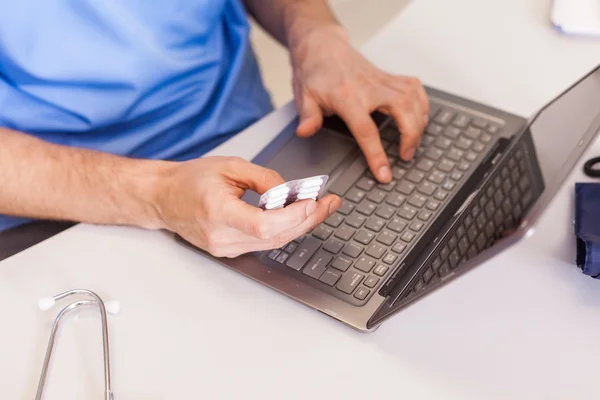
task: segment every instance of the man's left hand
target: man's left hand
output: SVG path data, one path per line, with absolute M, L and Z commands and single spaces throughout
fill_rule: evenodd
M 393 117 L 401 133 L 400 156 L 407 161 L 412 159 L 419 145 L 421 135 L 428 121 L 429 105 L 426 92 L 417 78 L 392 75 L 377 68 L 352 47 L 345 32 L 338 26 L 330 26 L 309 33 L 291 49 L 294 94 L 301 121 L 297 132 L 300 137 L 312 136 L 321 127 L 324 116 L 336 114 L 345 121 L 363 152 L 374 175 L 380 182 L 388 182 L 393 178 L 386 154 L 381 142 L 378 129 L 370 115 L 375 110 Z

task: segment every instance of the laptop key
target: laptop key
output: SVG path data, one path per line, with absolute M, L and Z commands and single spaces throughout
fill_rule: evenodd
M 442 109 L 435 119 L 435 123 L 436 122 L 442 125 L 446 125 L 450 123 L 454 117 L 455 116 L 455 112 L 450 110 L 446 110 Z
M 366 195 L 366 192 L 356 188 L 352 188 L 348 193 L 346 196 L 346 199 L 351 201 L 355 203 L 357 203 L 361 202 Z
M 416 215 L 418 211 L 417 209 L 408 205 L 405 205 L 398 210 L 398 215 L 403 218 L 407 220 L 412 220 Z
M 491 134 L 496 134 L 499 132 L 500 128 L 498 125 L 494 124 L 489 124 L 487 128 L 487 131 Z
M 346 218 L 345 222 L 350 226 L 351 226 L 358 229 L 362 227 L 362 225 L 366 222 L 367 218 L 364 216 L 357 213 L 353 213 L 353 214 Z
M 345 226 L 341 226 L 335 233 L 334 236 L 345 241 L 346 241 L 350 240 L 356 231 Z
M 469 169 L 470 167 L 470 163 L 467 161 L 464 160 L 458 163 L 458 167 L 460 170 L 465 171 Z
M 413 240 L 416 235 L 413 233 L 409 231 L 405 231 L 400 237 L 402 240 L 408 243 L 409 243 Z
M 440 189 L 437 190 L 434 196 L 434 198 L 440 201 L 441 201 L 445 200 L 448 195 L 448 192 L 440 188 Z
M 404 202 L 406 199 L 404 195 L 397 193 L 394 192 L 389 194 L 387 200 L 386 198 L 386 203 L 397 208 L 401 206 Z
M 401 180 L 405 175 L 406 173 L 406 169 L 398 166 L 393 166 L 392 169 L 392 174 L 393 178 L 397 180 Z
M 405 244 L 401 242 L 397 242 L 392 248 L 392 251 L 396 252 L 394 253 L 402 254 L 406 248 L 407 247 L 406 244 Z
M 481 129 L 476 128 L 472 127 L 468 127 L 465 132 L 465 135 L 469 138 L 474 140 L 478 139 L 481 135 L 482 132 Z
M 458 114 L 454 120 L 452 124 L 458 127 L 463 128 L 467 127 L 470 123 L 471 122 L 471 118 L 464 114 Z
M 453 146 L 447 154 L 447 157 L 452 160 L 454 161 L 458 161 L 461 160 L 464 155 L 464 152 L 461 150 L 457 149 L 454 147 Z
M 436 141 L 434 145 L 440 149 L 445 150 L 449 148 L 453 141 L 445 137 L 440 136 Z
M 445 158 L 443 158 L 439 164 L 437 166 L 438 169 L 442 171 L 447 173 L 453 170 L 456 164 L 453 162 Z
M 363 250 L 363 247 L 360 246 L 354 243 L 349 243 L 347 244 L 346 244 L 343 250 L 343 253 L 353 258 L 355 258 L 359 257 Z
M 416 185 L 405 180 L 404 180 L 397 185 L 395 189 L 396 191 L 401 193 L 405 195 L 409 195 L 410 194 L 415 190 L 416 186 Z
M 374 276 L 370 276 L 365 280 L 364 285 L 369 288 L 374 288 L 378 283 L 380 279 Z
M 393 143 L 393 144 L 388 147 L 387 146 L 386 152 L 388 155 L 393 157 L 396 158 L 400 157 L 399 152 L 399 146 L 397 143 Z
M 428 135 L 426 131 L 426 134 L 423 135 L 421 139 L 421 145 L 424 147 L 428 147 L 432 145 L 435 140 L 435 138 L 433 135 L 429 134 Z
M 297 249 L 287 261 L 286 265 L 289 267 L 298 271 L 301 270 L 308 261 L 316 252 L 321 246 L 321 241 L 313 237 L 307 237 L 303 242 L 299 244 Z
M 361 230 L 354 238 L 354 240 L 365 245 L 367 245 L 375 238 L 375 234 L 372 233 L 364 230 Z
M 290 242 L 285 246 L 284 251 L 288 253 L 293 253 L 296 249 L 298 245 L 294 242 Z
M 460 137 L 456 142 L 456 146 L 464 150 L 469 150 L 473 143 L 474 142 L 470 139 L 468 139 L 464 137 Z
M 439 135 L 443 130 L 442 126 L 439 125 L 434 123 L 432 123 L 428 125 L 425 130 L 426 133 L 432 135 Z
M 448 262 L 443 262 L 438 271 L 438 275 L 442 278 L 450 273 L 450 267 Z
M 347 271 L 350 266 L 352 265 L 353 261 L 350 259 L 346 257 L 342 256 L 338 256 L 334 261 L 332 264 L 332 267 L 343 272 Z
M 460 129 L 457 128 L 453 126 L 449 126 L 444 129 L 444 135 L 452 139 L 456 139 L 460 134 L 461 133 Z
M 335 269 L 330 268 L 325 271 L 325 273 L 318 279 L 322 282 L 330 286 L 333 286 L 338 282 L 342 275 L 340 272 L 335 270 Z
M 341 205 L 338 209 L 338 212 L 344 215 L 348 215 L 354 210 L 355 206 L 355 205 L 346 200 L 343 200 Z
M 319 279 L 323 274 L 327 268 L 327 266 L 332 259 L 334 259 L 332 255 L 322 250 L 320 250 L 310 261 L 306 267 L 303 271 L 304 274 L 311 277 L 315 279 Z
M 276 261 L 282 264 L 289 258 L 289 254 L 284 252 L 281 252 L 277 258 L 276 257 Z
M 473 126 L 483 129 L 487 127 L 488 122 L 484 119 L 480 118 L 475 118 L 472 122 Z
M 387 228 L 395 232 L 400 233 L 406 228 L 407 224 L 407 222 L 399 218 L 395 218 L 390 222 L 388 223 Z
M 477 158 L 477 154 L 472 151 L 468 151 L 465 157 L 465 158 L 467 161 L 472 162 L 476 160 Z
M 437 170 L 434 170 L 430 175 L 428 178 L 431 182 L 438 184 L 441 184 L 444 180 L 446 178 L 446 174 L 443 173 Z
M 385 226 L 386 222 L 383 220 L 379 218 L 375 217 L 371 217 L 365 226 L 366 228 L 371 230 L 375 232 L 379 232 Z
M 444 182 L 441 187 L 442 188 L 448 191 L 452 191 L 456 185 L 454 181 L 448 180 Z
M 479 142 L 475 142 L 472 147 L 472 150 L 476 152 L 480 152 L 484 150 L 485 149 L 485 145 L 483 143 Z
M 418 218 L 423 221 L 427 221 L 431 218 L 432 214 L 433 213 L 427 210 L 423 210 L 419 213 Z
M 341 278 L 336 287 L 339 290 L 347 294 L 351 294 L 360 284 L 364 278 L 363 274 L 356 272 L 351 272 L 346 274 Z
M 397 260 L 398 256 L 392 253 L 387 253 L 383 258 L 383 260 L 382 261 L 387 264 L 391 265 Z
M 415 222 L 411 223 L 410 228 L 413 231 L 418 232 L 423 228 L 424 224 L 423 222 L 419 221 L 413 221 Z
M 354 297 L 358 299 L 359 300 L 364 300 L 369 294 L 370 292 L 371 291 L 363 287 L 362 287 L 358 289 L 354 295 Z
M 394 180 L 392 180 L 392 181 L 386 184 L 378 184 L 378 188 L 379 188 L 387 192 L 389 192 L 393 190 L 397 182 Z
M 392 207 L 386 204 L 382 204 L 384 205 L 379 206 L 375 213 L 378 216 L 385 219 L 389 219 L 393 216 L 395 212 L 395 208 Z
M 385 245 L 390 246 L 392 245 L 397 238 L 397 236 L 388 231 L 384 231 L 377 237 L 377 241 Z
M 440 202 L 436 200 L 432 199 L 430 199 L 427 204 L 426 207 L 428 209 L 432 211 L 436 211 L 439 207 L 440 206 Z
M 458 243 L 458 249 L 460 252 L 460 254 L 465 254 L 469 246 L 469 242 L 468 242 L 466 237 L 462 237 Z
M 424 181 L 420 186 L 418 190 L 418 192 L 419 192 L 427 196 L 431 196 L 435 191 L 436 187 L 437 186 L 432 183 L 428 181 Z
M 378 264 L 373 271 L 376 275 L 380 276 L 380 277 L 385 275 L 389 269 L 389 267 L 382 264 Z
M 300 236 L 293 240 L 295 241 L 293 242 L 300 243 L 306 238 L 306 235 L 302 235 Z
M 363 177 L 356 183 L 356 187 L 364 191 L 369 191 L 375 186 L 377 182 L 373 179 L 367 177 Z
M 374 203 L 365 199 L 357 206 L 356 211 L 367 216 L 369 216 L 373 214 L 377 208 L 377 205 Z
M 379 189 L 376 189 L 368 193 L 367 198 L 369 200 L 376 203 L 381 203 L 381 202 L 386 199 L 387 193 Z
M 330 226 L 335 228 L 339 227 L 344 220 L 344 217 L 337 213 L 332 215 L 324 221 L 326 224 Z
M 274 260 L 278 257 L 277 256 L 281 253 L 281 250 L 277 249 L 272 249 L 274 250 L 269 251 L 268 255 L 267 255 L 269 259 Z
M 313 233 L 313 237 L 314 236 L 322 240 L 326 240 L 333 234 L 333 230 L 330 228 L 323 225 L 319 225 L 318 227 L 314 229 Z
M 344 247 L 345 243 L 341 241 L 334 238 L 330 238 L 325 244 L 323 248 L 328 251 L 334 254 L 335 254 L 339 253 L 342 249 Z
M 362 256 L 355 264 L 355 268 L 363 272 L 368 273 L 371 271 L 375 264 L 375 261 L 369 258 Z
M 425 283 L 429 283 L 434 274 L 433 270 L 429 267 L 427 268 L 426 268 L 423 274 L 423 279 Z
M 420 208 L 426 203 L 427 199 L 428 198 L 424 196 L 419 194 L 415 194 L 408 200 L 408 204 Z
M 407 174 L 406 179 L 412 182 L 417 184 L 421 182 L 425 177 L 425 173 L 422 172 L 417 170 L 412 170 Z
M 449 264 L 452 269 L 456 268 L 458 266 L 459 260 L 460 258 L 456 249 L 455 250 L 451 252 L 448 258 L 448 260 Z
M 484 233 L 480 233 L 477 238 L 476 241 L 477 246 L 479 251 L 483 251 L 486 247 L 486 239 Z
M 486 133 L 484 133 L 480 138 L 481 141 L 485 143 L 489 143 L 491 141 L 492 137 L 490 134 Z
M 386 248 L 380 245 L 375 243 L 375 244 L 370 245 L 366 252 L 366 254 L 377 259 L 381 258 L 385 252 Z

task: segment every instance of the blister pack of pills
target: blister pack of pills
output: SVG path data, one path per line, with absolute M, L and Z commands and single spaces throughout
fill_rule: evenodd
M 318 200 L 322 195 L 327 181 L 329 177 L 328 175 L 320 175 L 306 178 L 290 181 L 270 189 L 261 196 L 259 202 L 258 207 L 267 210 L 273 210 L 283 208 L 292 203 L 298 201 L 308 199 Z

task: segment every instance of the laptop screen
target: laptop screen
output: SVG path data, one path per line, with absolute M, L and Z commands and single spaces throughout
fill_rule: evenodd
M 529 126 L 544 184 L 544 190 L 536 204 L 525 219 L 530 220 L 543 210 L 577 163 L 586 148 L 595 137 L 600 127 L 600 69 L 596 69 L 563 93 L 539 112 L 532 121 Z

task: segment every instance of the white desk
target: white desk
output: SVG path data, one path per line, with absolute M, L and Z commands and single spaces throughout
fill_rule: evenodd
M 123 228 L 79 226 L 0 264 L 0 391 L 2 399 L 33 399 L 53 315 L 36 310 L 36 299 L 78 286 L 95 290 L 106 299 L 119 299 L 123 313 L 110 319 L 115 399 L 303 399 L 333 397 L 343 399 L 409 398 L 414 399 L 598 399 L 596 364 L 600 361 L 600 283 L 582 275 L 573 264 L 573 242 L 570 211 L 572 181 L 555 202 L 533 237 L 393 318 L 372 335 L 361 334 L 183 248 L 162 233 Z M 551 30 L 548 20 L 550 0 L 419 0 L 387 26 L 363 50 L 373 60 L 390 71 L 419 75 L 428 85 L 455 92 L 527 116 L 600 62 L 600 42 L 561 38 Z M 103 388 L 101 346 L 98 319 L 94 313 L 82 313 L 77 322 L 72 318 L 60 333 L 45 399 L 100 399 Z M 251 157 L 293 117 L 291 106 L 276 112 L 216 152 Z

